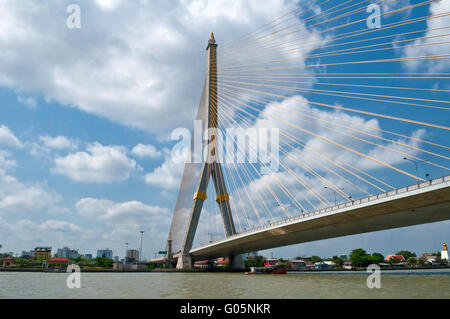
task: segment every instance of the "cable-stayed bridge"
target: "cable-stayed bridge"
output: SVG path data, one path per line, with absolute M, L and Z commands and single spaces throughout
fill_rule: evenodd
M 250 33 L 219 48 L 212 33 L 208 42 L 206 75 L 190 149 L 185 154 L 186 162 L 167 244 L 167 259 L 181 269 L 191 269 L 194 260 L 229 256 L 234 267 L 243 267 L 240 254 L 304 242 L 439 221 L 450 220 L 449 140 L 450 46 L 450 14 L 440 2 L 424 1 L 406 5 L 400 1 L 379 1 L 369 8 L 370 1 L 350 1 L 317 1 L 307 6 L 297 7 Z M 198 137 L 205 144 L 198 146 Z

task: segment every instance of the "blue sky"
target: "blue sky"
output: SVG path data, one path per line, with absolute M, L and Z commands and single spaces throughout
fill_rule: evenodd
M 205 72 L 205 44 L 212 29 L 219 43 L 226 43 L 292 9 L 296 5 L 288 1 L 234 1 L 231 5 L 226 1 L 144 1 L 139 6 L 136 2 L 116 0 L 78 1 L 60 1 L 53 5 L 39 1 L 6 1 L 0 4 L 0 125 L 0 243 L 3 251 L 19 252 L 32 249 L 38 245 L 52 246 L 55 250 L 63 246 L 77 248 L 83 253 L 95 253 L 96 249 L 111 248 L 115 255 L 123 256 L 126 242 L 130 243 L 130 248 L 139 248 L 139 230 L 144 230 L 144 256 L 150 258 L 155 252 L 164 248 L 183 167 L 170 161 L 170 149 L 176 143 L 169 138 L 172 130 L 178 127 L 192 128 Z M 346 253 L 358 247 L 387 254 L 402 249 L 410 249 L 419 253 L 439 250 L 443 241 L 449 241 L 449 225 L 449 221 L 298 245 L 273 250 L 275 255 L 286 256 L 313 254 L 322 256 Z M 353 100 L 305 93 L 300 95 L 313 101 L 346 106 L 359 105 L 361 109 L 448 126 L 449 118 L 446 111 L 385 106 L 373 101 L 356 104 Z M 369 65 L 363 72 L 449 72 L 448 60 L 411 65 L 403 63 Z M 449 52 L 449 44 L 438 47 L 420 47 L 407 51 L 402 49 L 362 54 L 357 59 L 366 59 L 443 54 Z M 382 20 L 383 24 L 435 12 L 450 11 L 446 1 L 405 12 Z M 400 82 L 386 79 L 381 85 L 401 85 L 422 88 L 450 89 L 449 80 L 411 80 Z M 81 4 L 82 29 L 67 29 L 66 24 L 66 7 L 73 2 Z M 379 127 L 410 136 L 422 127 L 379 119 Z M 412 184 L 414 180 L 396 175 L 387 170 L 373 169 L 377 176 L 397 186 Z M 448 146 L 449 133 L 427 127 L 421 138 Z M 447 92 L 414 92 L 414 97 L 449 101 Z M 440 169 L 424 166 L 424 170 L 435 177 L 449 174 Z M 359 65 L 345 69 L 331 68 L 326 72 L 361 72 Z M 411 173 L 416 173 L 412 163 L 402 162 L 397 166 Z M 398 1 L 396 6 L 382 8 L 386 11 L 420 1 Z M 422 145 L 427 150 L 449 156 L 449 151 Z M 350 58 L 342 56 L 320 60 L 331 63 Z M 388 90 L 382 92 L 361 90 L 368 93 L 391 95 L 398 93 Z M 423 23 L 413 26 L 418 30 L 437 26 Z M 319 89 L 338 90 L 335 86 L 312 86 Z M 440 20 L 438 26 L 448 26 L 448 17 Z M 449 167 L 446 160 L 435 160 L 441 165 Z M 406 27 L 396 33 L 411 31 L 411 27 Z M 372 117 L 364 116 L 366 122 Z

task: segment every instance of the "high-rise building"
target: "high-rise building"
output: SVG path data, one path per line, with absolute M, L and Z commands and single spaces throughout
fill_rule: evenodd
M 103 249 L 97 250 L 97 258 L 105 258 L 112 259 L 113 257 L 113 251 L 107 248 L 105 249 Z
M 133 249 L 128 249 L 126 255 L 126 263 L 129 264 L 133 264 L 139 261 L 139 250 Z
M 58 257 L 62 257 L 75 259 L 79 257 L 80 256 L 77 249 L 71 249 L 67 247 L 65 247 L 57 250 L 57 253 Z
M 92 254 L 86 254 L 83 256 L 89 260 L 92 260 L 93 257 Z

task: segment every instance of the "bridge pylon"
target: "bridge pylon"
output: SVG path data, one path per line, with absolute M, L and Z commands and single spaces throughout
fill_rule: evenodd
M 218 114 L 217 91 L 217 44 L 212 32 L 206 48 L 207 52 L 206 99 L 208 130 L 209 131 L 206 160 L 203 162 L 197 188 L 194 195 L 186 232 L 183 242 L 181 252 L 177 262 L 176 269 L 193 269 L 193 262 L 190 253 L 198 224 L 203 204 L 207 197 L 206 193 L 210 178 L 212 178 L 216 195 L 216 201 L 219 206 L 224 225 L 225 233 L 227 237 L 236 234 L 236 231 L 230 206 L 229 199 L 222 171 L 222 167 L 219 160 L 217 145 Z M 231 267 L 241 269 L 243 268 L 242 256 L 230 256 Z

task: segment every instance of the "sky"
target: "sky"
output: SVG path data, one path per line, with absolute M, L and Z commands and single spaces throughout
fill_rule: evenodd
M 54 251 L 65 246 L 78 249 L 82 253 L 96 253 L 97 249 L 111 248 L 114 254 L 123 257 L 126 243 L 132 248 L 140 248 L 140 230 L 144 230 L 143 257 L 152 258 L 158 250 L 164 250 L 183 169 L 183 164 L 173 162 L 170 149 L 178 142 L 170 139 L 171 132 L 180 126 L 192 130 L 206 70 L 206 43 L 212 30 L 218 43 L 228 43 L 300 5 L 292 1 L 268 0 L 126 1 L 122 0 L 66 1 L 0 0 L 0 243 L 2 252 L 30 250 L 38 246 L 52 246 Z M 420 253 L 440 250 L 443 241 L 450 241 L 449 221 L 435 223 L 290 246 L 262 252 L 282 257 L 309 255 L 329 256 L 347 253 L 352 249 L 361 247 L 371 252 L 377 251 L 386 254 L 405 249 Z M 338 113 L 340 117 L 366 125 L 373 125 L 446 145 L 449 134 L 440 130 L 407 126 L 355 114 Z M 396 63 L 396 71 L 387 65 L 369 67 L 376 72 L 448 72 L 450 67 L 448 60 Z M 450 9 L 448 0 L 400 13 L 395 17 L 383 19 L 383 24 L 429 13 L 446 12 Z M 446 125 L 449 119 L 445 112 L 395 110 L 395 115 Z M 419 46 L 396 50 L 397 56 L 406 57 L 439 54 L 450 51 L 447 46 Z M 66 21 L 69 15 L 66 9 L 71 3 L 79 4 L 81 11 L 81 28 L 67 28 Z M 414 173 L 414 167 L 375 148 L 368 148 L 364 151 Z M 363 168 L 377 170 L 369 164 L 330 148 L 336 157 Z M 398 187 L 415 183 L 411 179 L 389 177 L 389 171 L 377 171 Z M 268 120 L 272 109 L 288 102 L 278 100 L 266 105 L 258 121 Z M 434 80 L 419 85 L 450 90 L 449 82 Z M 449 17 L 422 24 L 429 29 L 449 25 Z M 402 0 L 382 8 L 386 12 L 416 2 Z M 316 97 L 316 101 L 338 105 L 349 102 L 329 97 Z M 319 110 L 325 116 L 331 111 L 306 103 L 298 102 L 300 107 Z M 434 177 L 445 175 L 445 171 L 422 167 Z M 321 44 L 302 55 L 318 50 L 330 39 L 320 38 Z M 448 93 L 435 94 L 434 99 L 448 100 Z M 372 101 L 363 105 L 369 110 L 380 106 Z M 309 146 L 321 147 L 320 141 L 309 139 Z M 298 99 L 311 97 L 304 93 L 297 93 Z M 436 32 L 428 31 L 424 36 L 435 36 Z M 345 72 L 359 72 L 357 66 Z M 319 133 L 321 129 L 314 123 L 310 123 Z M 360 59 L 374 57 L 368 53 Z M 304 150 L 293 150 L 301 156 Z M 311 87 L 323 89 L 312 82 Z

